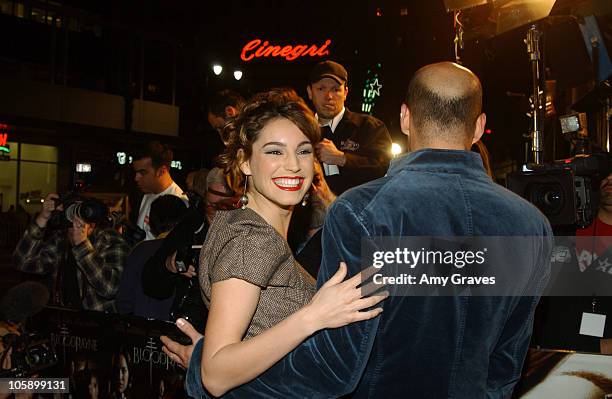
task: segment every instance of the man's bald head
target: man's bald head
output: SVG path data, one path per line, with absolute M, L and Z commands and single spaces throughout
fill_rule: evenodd
M 410 131 L 419 135 L 420 141 L 442 140 L 448 142 L 464 142 L 472 138 L 482 107 L 482 89 L 479 79 L 469 70 L 457 64 L 449 62 L 443 62 L 425 66 L 416 72 L 410 83 L 405 101 L 410 113 Z

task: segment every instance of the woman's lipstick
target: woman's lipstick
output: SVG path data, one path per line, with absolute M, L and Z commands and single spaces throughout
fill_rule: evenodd
M 286 191 L 299 191 L 302 187 L 304 181 L 304 177 L 294 176 L 283 176 L 282 177 L 278 177 L 272 179 L 275 185 L 280 189 Z

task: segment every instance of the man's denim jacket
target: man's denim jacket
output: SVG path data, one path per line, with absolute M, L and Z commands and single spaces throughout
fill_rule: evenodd
M 321 331 L 307 340 L 258 378 L 227 393 L 224 397 L 239 398 L 329 398 L 350 395 L 355 398 L 508 398 L 519 377 L 530 339 L 537 296 L 501 296 L 391 297 L 383 302 L 384 311 L 379 317 L 340 328 Z M 542 292 L 549 276 L 552 235 L 549 223 L 537 209 L 526 201 L 493 182 L 486 174 L 479 154 L 467 151 L 425 149 L 411 153 L 393 162 L 386 176 L 350 190 L 337 199 L 330 209 L 324 226 L 323 241 L 323 259 L 318 278 L 319 287 L 335 273 L 341 260 L 347 262 L 350 276 L 358 273 L 360 264 L 361 237 L 407 236 L 535 236 L 535 259 L 528 265 L 517 265 L 517 279 L 526 274 L 530 292 Z M 192 395 L 205 397 L 200 378 L 201 340 L 194 353 L 187 378 L 187 388 Z

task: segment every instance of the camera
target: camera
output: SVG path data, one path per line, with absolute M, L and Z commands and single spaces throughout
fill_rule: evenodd
M 49 222 L 52 228 L 59 229 L 66 229 L 72 227 L 76 216 L 87 223 L 96 223 L 105 225 L 110 223 L 108 207 L 102 202 L 93 198 L 82 198 L 74 192 L 63 193 L 58 199 L 54 200 L 56 207 L 63 205 L 64 209 L 61 211 L 55 211 Z
M 546 165 L 532 165 L 519 172 L 514 172 L 508 175 L 507 182 L 507 188 L 523 197 L 540 209 L 549 220 L 552 226 L 574 226 L 582 228 L 591 224 L 598 208 L 597 194 L 600 181 L 606 177 L 611 171 L 612 161 L 608 153 L 598 153 L 590 155 L 581 155 Z
M 204 198 L 199 194 L 194 191 L 193 191 L 188 190 L 183 193 L 188 196 L 189 209 L 193 209 L 198 211 L 204 213 L 206 209 L 206 202 Z
M 202 245 L 189 245 L 189 246 L 178 248 L 175 260 L 176 268 L 178 273 L 185 273 L 190 265 L 194 265 L 194 267 L 197 267 L 199 260 L 199 255 Z
M 11 369 L 5 370 L 0 370 L 0 377 L 5 378 L 18 378 L 30 376 L 35 373 L 43 369 L 53 366 L 58 363 L 58 358 L 50 339 L 35 333 L 21 334 L 23 335 L 9 334 L 2 337 L 3 343 L 5 348 L 12 348 L 11 361 Z

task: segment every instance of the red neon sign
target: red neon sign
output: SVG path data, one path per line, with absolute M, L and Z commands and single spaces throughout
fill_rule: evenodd
M 6 124 L 0 124 L 0 153 L 10 153 L 10 149 L 7 145 L 8 139 L 9 126 Z
M 328 39 L 321 46 L 313 45 L 302 45 L 304 44 L 279 46 L 280 45 L 272 45 L 267 41 L 263 41 L 259 39 L 254 39 L 246 44 L 243 48 L 241 54 L 241 59 L 244 61 L 250 61 L 255 58 L 268 57 L 279 57 L 284 58 L 288 61 L 292 61 L 300 57 L 310 56 L 313 57 L 320 57 L 329 55 L 329 50 L 328 48 L 332 41 Z
M 8 135 L 9 127 L 7 124 L 0 124 L 0 147 L 6 147 L 8 139 Z

